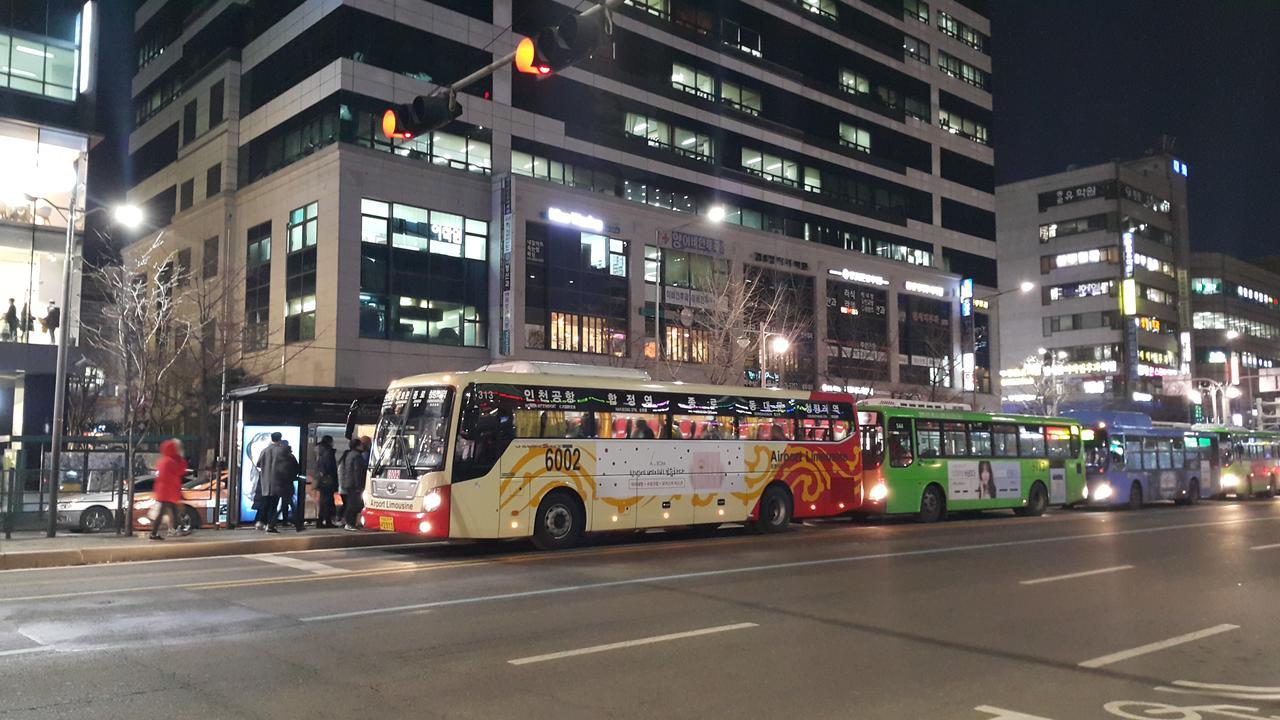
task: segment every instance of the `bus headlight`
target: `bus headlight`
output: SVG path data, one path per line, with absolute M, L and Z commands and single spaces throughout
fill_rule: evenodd
M 439 492 L 433 490 L 424 497 L 423 506 L 424 511 L 429 512 L 435 511 L 442 505 L 443 499 Z
M 872 487 L 869 493 L 870 500 L 874 502 L 879 502 L 885 499 L 888 494 L 887 486 L 883 483 L 878 483 Z
M 1113 496 L 1114 492 L 1112 488 L 1109 484 L 1100 484 L 1093 490 L 1093 500 L 1105 500 L 1110 498 Z
M 1082 497 L 1087 500 L 1089 497 L 1089 488 L 1087 484 L 1083 488 L 1082 493 Z
M 1235 475 L 1230 473 L 1226 473 L 1222 475 L 1220 483 L 1223 488 L 1236 488 L 1239 484 L 1239 478 Z

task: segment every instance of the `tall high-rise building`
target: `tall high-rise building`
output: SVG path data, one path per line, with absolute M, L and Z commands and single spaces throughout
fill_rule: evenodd
M 83 229 L 89 148 L 96 143 L 95 114 L 98 3 L 81 0 L 26 0 L 0 3 L 0 273 L 0 436 L 48 436 L 52 422 L 57 338 L 65 332 L 73 345 L 79 337 L 80 260 L 72 254 L 70 307 L 64 307 L 68 219 L 74 201 L 76 243 Z M 22 447 L 6 445 L 6 462 L 39 463 L 38 452 L 22 460 L 9 453 Z
M 780 358 L 765 357 L 768 383 L 924 394 L 990 391 L 989 303 L 996 271 L 989 37 L 985 0 L 632 0 L 613 13 L 613 35 L 594 57 L 550 78 L 538 79 L 503 68 L 457 95 L 463 115 L 441 131 L 402 141 L 382 133 L 382 111 L 459 79 L 512 49 L 518 40 L 586 6 L 576 0 L 274 0 L 146 1 L 136 13 L 135 129 L 130 141 L 135 181 L 130 196 L 166 234 L 180 270 L 214 279 L 236 271 L 242 284 L 232 310 L 244 323 L 244 352 L 260 359 L 266 382 L 334 387 L 380 387 L 396 376 L 428 370 L 467 368 L 504 358 L 650 366 L 656 375 L 696 380 L 710 375 L 717 296 L 732 279 L 751 278 L 787 294 L 787 312 L 810 319 Z M 758 354 L 750 351 L 729 381 L 758 382 Z M 738 340 L 751 347 L 777 327 Z
M 1051 390 L 1065 407 L 1076 406 L 1140 409 L 1168 419 L 1187 419 L 1186 385 L 1164 379 L 1189 376 L 1191 369 L 1191 308 L 1188 284 L 1187 164 L 1169 154 L 1159 153 L 1133 160 L 1116 160 L 1001 186 L 996 189 L 1001 283 L 1032 281 L 1040 286 L 1038 302 L 1009 303 L 1002 311 L 1000 365 L 1006 399 L 1027 400 L 1038 377 L 1056 378 Z

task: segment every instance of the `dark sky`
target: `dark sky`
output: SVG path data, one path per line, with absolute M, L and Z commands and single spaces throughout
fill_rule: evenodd
M 1158 144 L 1161 133 L 1176 137 L 1175 154 L 1189 164 L 1191 236 L 1194 249 L 1219 249 L 1245 257 L 1280 253 L 1280 230 L 1274 218 L 1280 184 L 1280 10 L 1278 0 L 997 0 L 992 3 L 994 130 L 998 183 L 1010 182 L 1118 157 L 1133 157 Z

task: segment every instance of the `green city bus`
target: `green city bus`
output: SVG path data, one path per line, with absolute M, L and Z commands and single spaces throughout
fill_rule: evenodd
M 975 412 L 954 404 L 893 400 L 864 402 L 858 404 L 866 498 L 860 511 L 888 515 L 914 513 L 920 522 L 935 522 L 951 511 L 1010 509 L 1022 516 L 1040 516 L 1051 505 L 1069 506 L 1087 500 L 1080 423 L 1071 419 L 1012 414 Z

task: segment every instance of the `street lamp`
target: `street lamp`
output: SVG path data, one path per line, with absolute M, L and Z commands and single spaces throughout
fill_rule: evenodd
M 791 347 L 791 341 L 783 334 L 768 332 L 762 323 L 760 330 L 759 354 L 760 376 L 761 388 L 767 388 L 767 349 L 772 351 L 779 356 L 789 351 Z
M 655 313 L 654 317 L 655 325 L 655 360 L 662 361 L 662 306 L 664 289 L 665 260 L 663 250 L 660 246 L 657 250 L 657 272 L 655 280 Z M 675 232 L 704 220 L 713 224 L 720 224 L 726 216 L 726 208 L 722 205 L 712 205 L 708 210 L 705 218 L 696 218 L 673 228 L 669 232 Z
M 64 437 L 64 412 L 67 375 L 68 335 L 72 322 L 71 296 L 72 268 L 75 249 L 75 230 L 79 188 L 79 176 L 80 158 L 73 164 L 76 180 L 71 191 L 68 207 L 64 210 L 45 197 L 27 195 L 27 199 L 34 204 L 42 201 L 62 215 L 67 223 L 63 271 L 61 332 L 57 336 L 57 352 L 55 370 L 55 389 L 51 442 L 49 512 L 47 536 L 52 538 L 56 535 L 57 521 L 57 498 L 61 467 L 61 453 Z M 121 206 L 113 209 L 113 217 L 118 223 L 127 227 L 135 227 L 142 222 L 142 211 L 135 206 Z M 101 206 L 87 211 L 80 220 L 86 219 L 95 212 L 107 212 L 108 208 Z

